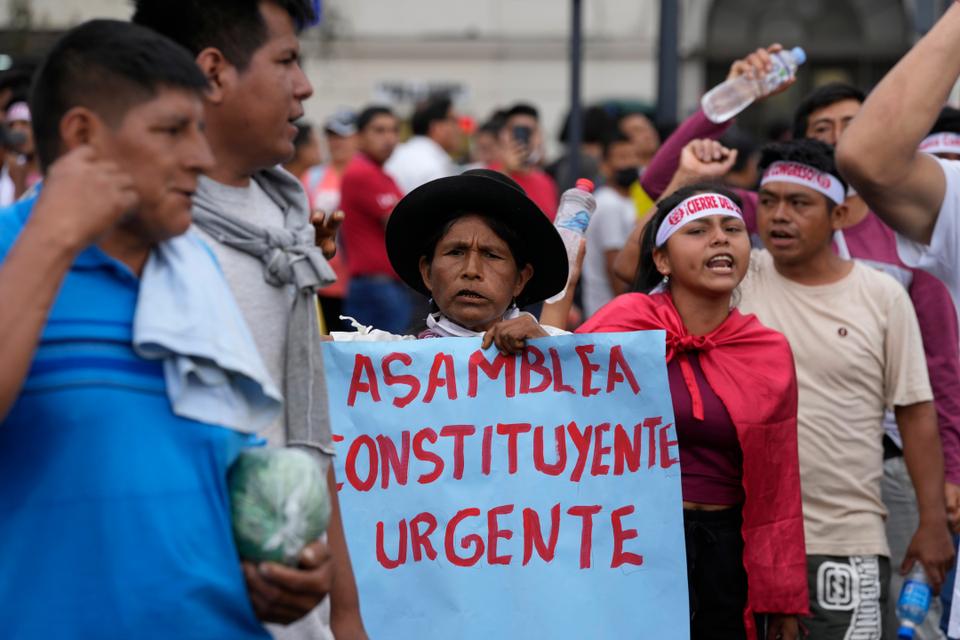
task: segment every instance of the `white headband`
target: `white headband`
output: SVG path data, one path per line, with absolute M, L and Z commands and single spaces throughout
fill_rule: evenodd
M 945 153 L 960 154 L 960 135 L 949 132 L 941 132 L 926 137 L 921 143 L 919 147 L 919 151 L 930 154 Z
M 6 120 L 10 122 L 22 121 L 31 122 L 31 116 L 29 108 L 26 102 L 21 101 L 12 104 L 8 109 L 6 115 Z
M 717 193 L 702 193 L 690 197 L 684 200 L 673 209 L 664 219 L 657 232 L 656 241 L 657 248 L 663 246 L 671 236 L 688 223 L 709 216 L 720 215 L 726 217 L 732 217 L 743 220 L 740 208 L 729 198 Z
M 794 162 L 778 161 L 769 166 L 762 176 L 761 187 L 770 182 L 785 182 L 804 186 L 823 194 L 833 202 L 837 204 L 844 202 L 846 195 L 846 190 L 837 177 L 805 164 Z

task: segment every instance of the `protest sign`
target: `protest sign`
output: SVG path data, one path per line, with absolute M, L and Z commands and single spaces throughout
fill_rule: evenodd
M 689 638 L 679 458 L 664 356 L 664 332 L 580 335 L 534 340 L 521 356 L 502 356 L 494 348 L 481 352 L 479 338 L 451 338 L 401 342 L 325 343 L 324 352 L 331 415 L 337 442 L 336 469 L 343 523 L 360 594 L 362 615 L 371 638 Z

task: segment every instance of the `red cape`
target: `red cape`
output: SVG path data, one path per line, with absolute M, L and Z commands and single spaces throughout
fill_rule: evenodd
M 667 362 L 685 352 L 696 351 L 707 382 L 725 406 L 735 426 L 743 455 L 743 486 L 745 493 L 743 512 L 744 565 L 748 579 L 748 602 L 745 617 L 748 633 L 754 626 L 752 613 L 810 614 L 800 486 L 797 434 L 798 389 L 792 352 L 785 337 L 761 324 L 755 317 L 733 310 L 723 324 L 707 336 L 689 336 L 669 294 L 625 294 L 605 306 L 578 329 L 578 333 L 666 330 Z

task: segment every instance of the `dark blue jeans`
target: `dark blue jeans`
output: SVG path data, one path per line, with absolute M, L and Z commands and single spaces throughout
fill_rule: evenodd
M 402 334 L 408 331 L 411 321 L 411 300 L 406 285 L 388 276 L 357 276 L 350 280 L 349 289 L 344 305 L 344 315 L 355 318 L 359 323 L 396 334 Z

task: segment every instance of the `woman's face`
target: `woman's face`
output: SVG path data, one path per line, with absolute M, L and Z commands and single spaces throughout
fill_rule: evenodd
M 748 267 L 751 247 L 745 224 L 739 218 L 718 215 L 703 218 L 688 223 L 671 236 L 665 246 L 654 251 L 654 259 L 660 272 L 670 277 L 672 287 L 682 287 L 694 292 L 709 295 L 731 294 L 745 276 Z
M 486 222 L 479 216 L 470 215 L 457 220 L 437 244 L 431 263 L 421 257 L 420 269 L 423 280 L 439 310 L 446 316 L 461 326 L 476 331 L 485 331 L 502 319 L 515 297 L 519 295 L 533 274 L 533 268 L 529 265 L 519 269 L 506 242 L 493 232 Z

